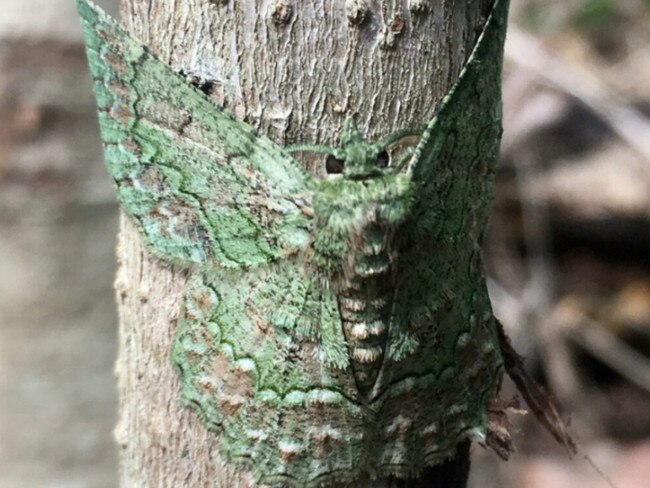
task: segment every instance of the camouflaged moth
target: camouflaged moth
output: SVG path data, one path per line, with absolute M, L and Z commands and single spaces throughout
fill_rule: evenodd
M 486 220 L 501 131 L 501 70 L 508 1 L 497 0 L 460 78 L 423 130 L 406 130 L 379 141 L 367 141 L 350 118 L 343 125 L 339 148 L 305 144 L 283 148 L 228 114 L 86 0 L 79 0 L 109 173 L 114 179 L 121 207 L 136 225 L 149 249 L 157 258 L 192 271 L 172 354 L 182 384 L 182 400 L 198 414 L 205 426 L 219 436 L 222 453 L 232 463 L 248 466 L 259 482 L 311 487 L 327 481 L 347 481 L 363 475 L 408 477 L 451 456 L 460 440 L 486 435 L 488 421 L 487 404 L 496 394 L 503 368 L 495 324 L 484 281 L 479 243 Z M 302 151 L 326 152 L 328 175 L 319 177 L 307 173 L 292 155 Z M 418 142 L 397 157 L 391 149 L 407 135 L 418 134 Z

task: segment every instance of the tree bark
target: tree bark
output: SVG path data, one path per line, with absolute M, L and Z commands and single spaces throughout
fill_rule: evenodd
M 355 113 L 361 130 L 370 139 L 377 139 L 399 129 L 418 126 L 430 119 L 438 102 L 453 85 L 480 32 L 493 0 L 475 2 L 399 0 L 370 1 L 367 13 L 354 9 L 365 2 L 337 0 L 190 0 L 123 0 L 122 15 L 127 29 L 177 70 L 212 84 L 211 98 L 279 143 L 315 142 L 336 145 L 343 113 Z M 248 476 L 221 462 L 213 433 L 208 433 L 195 416 L 181 406 L 178 382 L 168 357 L 181 303 L 180 293 L 186 280 L 185 274 L 162 264 L 148 255 L 135 228 L 123 217 L 118 251 L 119 269 L 116 285 L 120 317 L 120 350 L 117 364 L 120 398 L 120 418 L 115 434 L 121 448 L 121 484 L 125 487 L 189 486 L 194 487 L 244 487 L 250 482 Z M 463 487 L 468 465 L 468 446 L 461 445 L 458 459 L 427 474 L 440 480 L 445 476 L 457 481 L 436 485 L 430 477 L 427 486 Z M 424 478 L 416 485 L 394 480 L 359 482 L 357 486 L 425 486 Z M 304 163 L 316 175 L 323 171 L 320 157 Z

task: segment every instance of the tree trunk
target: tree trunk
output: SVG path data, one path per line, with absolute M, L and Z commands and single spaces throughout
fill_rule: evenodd
M 360 7 L 365 2 L 337 0 L 248 0 L 175 1 L 171 0 L 123 0 L 122 17 L 129 31 L 175 68 L 212 85 L 211 98 L 279 143 L 315 142 L 336 145 L 342 112 L 355 113 L 361 131 L 370 139 L 376 139 L 403 128 L 418 126 L 431 118 L 436 105 L 454 83 L 481 30 L 493 0 L 475 2 L 403 0 L 372 1 L 367 12 Z M 181 407 L 178 381 L 170 363 L 171 343 L 177 321 L 186 274 L 161 264 L 147 253 L 135 228 L 123 217 L 118 252 L 120 267 L 116 283 L 120 316 L 120 350 L 117 364 L 120 398 L 120 419 L 115 433 L 121 448 L 121 482 L 124 487 L 192 486 L 243 487 L 251 480 L 221 461 L 214 438 L 191 412 Z M 460 445 L 458 459 L 425 475 L 457 481 L 436 485 L 430 476 L 416 484 L 386 480 L 367 482 L 369 486 L 464 486 L 468 464 L 468 445 Z M 319 158 L 305 164 L 313 173 Z

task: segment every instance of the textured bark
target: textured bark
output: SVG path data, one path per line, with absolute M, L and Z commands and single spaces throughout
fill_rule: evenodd
M 122 11 L 126 28 L 173 66 L 202 80 L 214 81 L 213 99 L 280 143 L 313 142 L 335 144 L 343 112 L 357 113 L 359 125 L 369 138 L 377 138 L 401 128 L 418 126 L 431 117 L 436 104 L 454 83 L 479 34 L 493 0 L 474 2 L 385 0 L 371 3 L 364 22 L 350 5 L 362 2 L 306 0 L 289 2 L 276 0 L 220 1 L 124 0 Z M 246 486 L 247 476 L 221 463 L 214 438 L 179 402 L 178 383 L 168 357 L 180 307 L 180 292 L 187 278 L 181 273 L 162 265 L 148 256 L 135 229 L 123 218 L 118 256 L 121 265 L 116 285 L 120 311 L 120 352 L 117 366 L 121 410 L 116 436 L 121 447 L 121 486 L 207 486 L 229 487 Z M 466 472 L 467 448 L 462 447 L 460 461 L 449 465 Z M 360 482 L 356 486 L 404 486 L 404 482 Z M 442 486 L 463 486 L 463 477 L 450 468 L 456 483 Z M 425 11 L 408 10 L 411 4 L 427 4 Z M 316 172 L 314 163 L 306 165 Z

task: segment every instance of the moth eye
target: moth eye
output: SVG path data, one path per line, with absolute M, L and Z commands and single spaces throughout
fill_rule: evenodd
M 339 159 L 332 155 L 328 155 L 326 161 L 326 172 L 329 174 L 340 174 L 343 172 L 344 164 L 343 160 Z
M 387 167 L 390 159 L 388 154 L 386 150 L 382 150 L 378 155 L 377 158 L 376 163 L 378 167 Z

